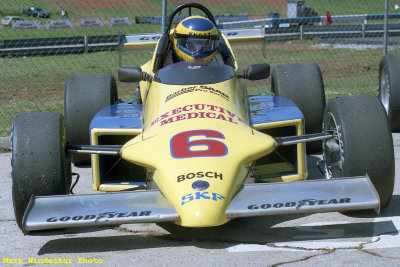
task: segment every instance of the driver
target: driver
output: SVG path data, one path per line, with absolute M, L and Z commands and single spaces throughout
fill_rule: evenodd
M 201 16 L 190 16 L 181 21 L 175 28 L 173 36 L 173 50 L 172 48 L 173 62 L 188 61 L 199 59 L 210 61 L 214 58 L 218 45 L 218 33 L 214 24 L 209 20 Z

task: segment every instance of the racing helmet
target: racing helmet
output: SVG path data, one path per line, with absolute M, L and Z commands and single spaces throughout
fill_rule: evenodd
M 207 60 L 209 61 L 213 59 L 218 45 L 218 33 L 214 24 L 209 20 L 201 16 L 190 16 L 181 21 L 175 28 L 173 36 L 173 50 L 180 61 L 189 61 L 197 59 Z

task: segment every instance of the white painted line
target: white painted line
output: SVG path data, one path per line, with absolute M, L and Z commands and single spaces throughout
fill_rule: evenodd
M 334 249 L 347 249 L 358 248 L 361 244 L 366 242 L 360 242 L 362 241 L 356 242 L 358 241 L 354 242 L 328 241 L 316 241 L 308 240 L 310 241 L 289 242 L 285 242 L 275 243 L 275 246 L 279 247 L 283 247 L 298 248 L 298 250 L 315 250 Z
M 377 229 L 374 228 L 374 235 L 377 236 L 379 235 L 380 239 L 376 242 L 367 244 L 362 248 L 366 249 L 370 249 L 389 248 L 396 248 L 400 247 L 400 216 L 395 216 L 397 217 L 391 217 L 377 218 L 373 221 L 376 222 L 387 221 L 390 219 L 397 230 L 397 233 L 393 232 L 389 233 L 384 233 L 380 234 Z M 382 232 L 381 228 L 380 231 Z

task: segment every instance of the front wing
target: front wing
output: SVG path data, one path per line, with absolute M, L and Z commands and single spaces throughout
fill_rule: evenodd
M 32 197 L 29 203 L 23 219 L 23 231 L 25 231 L 88 226 L 115 225 L 133 223 L 156 222 L 174 222 L 179 221 L 179 215 L 162 195 L 160 191 L 137 191 L 135 192 L 126 192 L 80 195 L 37 197 Z M 379 197 L 369 177 L 356 177 L 336 179 L 262 184 L 254 184 L 244 185 L 228 206 L 226 212 L 226 218 L 250 217 L 254 216 L 291 214 L 374 209 L 379 213 L 380 205 Z

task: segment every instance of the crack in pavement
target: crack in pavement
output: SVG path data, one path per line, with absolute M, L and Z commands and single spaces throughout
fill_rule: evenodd
M 15 221 L 15 219 L 0 219 L 0 222 L 6 222 Z
M 309 260 L 310 259 L 319 256 L 324 256 L 332 253 L 336 250 L 331 250 L 333 251 L 328 251 L 325 253 L 314 255 L 310 255 L 300 259 L 296 260 L 289 261 L 285 262 L 278 263 L 270 265 L 268 266 L 270 267 L 274 267 L 279 266 L 285 264 L 296 263 Z
M 285 264 L 295 263 L 309 260 L 309 259 L 320 256 L 324 256 L 335 252 L 338 250 L 358 250 L 362 252 L 368 252 L 363 250 L 363 246 L 367 245 L 365 244 L 370 244 L 378 242 L 381 238 L 379 236 L 376 240 L 372 240 L 368 242 L 360 243 L 360 245 L 359 246 L 355 246 L 340 248 L 332 248 L 334 249 L 328 248 L 316 248 L 318 249 L 300 247 L 292 246 L 279 246 L 274 244 L 270 244 L 274 247 L 281 248 L 293 249 L 309 251 L 324 251 L 326 252 L 321 254 L 315 255 L 309 255 L 297 260 L 288 261 L 274 264 L 269 266 L 270 267 L 274 267 L 279 266 Z M 382 257 L 381 255 L 378 256 Z
M 309 248 L 297 246 L 284 245 L 284 246 L 277 245 L 273 243 L 272 243 L 265 244 L 269 247 L 276 248 L 281 248 L 290 249 L 306 251 L 326 251 L 340 249 L 354 249 L 355 247 L 337 248 Z
M 399 260 L 400 258 L 392 257 L 388 256 L 384 256 L 380 255 L 377 253 L 372 251 L 364 250 L 360 250 L 361 252 L 372 255 L 373 256 L 375 256 L 381 258 L 385 258 L 395 260 Z
M 367 250 L 369 249 L 364 249 L 364 246 L 368 244 L 376 243 L 381 240 L 381 236 L 379 236 L 375 242 L 366 243 L 362 244 L 362 247 L 360 249 L 361 252 L 374 256 L 381 258 L 386 258 L 396 260 L 400 259 L 400 258 L 398 258 L 387 256 L 383 256 L 378 254 L 378 253 L 371 251 Z M 381 235 L 398 234 L 400 233 L 400 231 L 389 231 L 391 232 L 386 232 L 379 234 Z

